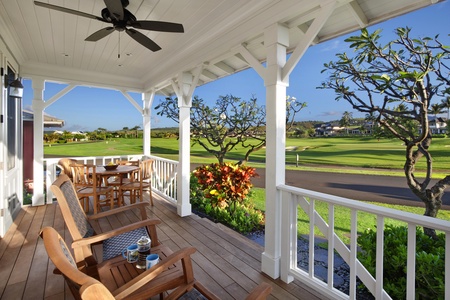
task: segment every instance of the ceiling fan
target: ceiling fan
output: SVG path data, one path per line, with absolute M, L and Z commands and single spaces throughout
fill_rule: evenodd
M 85 41 L 97 41 L 107 36 L 116 30 L 119 31 L 125 31 L 129 36 L 142 45 L 152 51 L 156 51 L 161 50 L 161 47 L 145 35 L 138 31 L 132 28 L 126 28 L 129 26 L 139 29 L 155 31 L 168 32 L 183 33 L 184 29 L 182 24 L 161 21 L 141 20 L 137 20 L 133 14 L 125 8 L 129 5 L 129 0 L 104 0 L 106 7 L 101 12 L 101 17 L 63 7 L 37 1 L 33 1 L 35 5 L 55 10 L 97 20 L 103 22 L 112 24 L 112 26 L 106 27 L 95 32 L 86 38 Z

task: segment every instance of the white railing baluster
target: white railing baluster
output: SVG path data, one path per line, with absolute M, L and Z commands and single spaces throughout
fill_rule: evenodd
M 416 225 L 413 223 L 409 223 L 408 226 L 407 250 L 407 293 L 406 295 L 408 300 L 415 300 L 415 280 L 416 250 Z
M 450 231 L 445 232 L 445 271 L 446 269 L 445 276 L 445 300 L 450 300 L 450 270 Z
M 357 237 L 358 233 L 357 228 L 357 210 L 353 209 L 351 211 L 351 218 L 350 223 L 351 221 L 350 236 L 350 260 L 349 264 L 350 270 L 350 280 L 349 295 L 350 299 L 356 299 L 356 290 L 357 286 L 356 282 L 357 272 Z
M 309 229 L 310 229 L 309 236 L 309 275 L 311 278 L 314 277 L 314 261 L 315 253 L 314 249 L 315 243 L 315 233 L 314 235 L 315 229 L 315 204 L 313 199 L 309 197 L 309 212 L 308 212 L 310 220 Z
M 383 299 L 382 295 L 383 291 L 383 273 L 384 251 L 384 217 L 377 214 L 377 220 L 376 253 L 376 291 L 375 295 L 376 299 Z
M 334 205 L 329 203 L 328 210 L 329 215 L 328 220 L 328 224 L 329 224 L 327 237 L 328 241 L 328 268 L 327 272 L 328 282 L 328 286 L 331 290 L 333 288 L 334 280 L 334 226 Z

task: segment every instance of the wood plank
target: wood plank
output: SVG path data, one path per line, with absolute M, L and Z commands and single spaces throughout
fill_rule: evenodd
M 26 281 L 29 274 L 30 269 L 37 243 L 38 238 L 42 225 L 46 209 L 46 205 L 38 207 L 35 215 L 25 236 L 25 240 L 19 253 L 20 258 L 14 267 L 9 280 L 9 284 L 14 284 L 18 282 Z
M 154 205 L 146 208 L 148 217 L 160 219 L 162 223 L 157 226 L 158 237 L 161 242 L 173 251 L 191 245 L 197 248 L 197 252 L 192 256 L 195 278 L 201 282 L 214 293 L 222 299 L 243 299 L 258 283 L 267 282 L 272 285 L 273 291 L 269 299 L 326 299 L 316 291 L 304 286 L 297 281 L 287 284 L 279 280 L 274 280 L 260 272 L 262 247 L 230 229 L 194 215 L 182 218 L 177 215 L 175 206 L 171 203 L 162 199 L 154 193 Z M 74 299 L 61 275 L 53 274 L 54 265 L 48 258 L 45 249 L 38 235 L 42 227 L 51 226 L 55 228 L 70 246 L 73 241 L 66 227 L 58 203 L 41 207 L 24 207 L 5 236 L 0 242 L 0 295 L 2 299 L 44 299 L 49 300 L 58 299 Z M 109 218 L 101 224 L 101 228 L 112 228 L 135 222 L 140 219 L 140 211 L 131 211 L 114 218 Z
M 48 226 L 52 226 L 54 222 L 55 217 L 56 205 L 45 205 L 45 213 L 39 230 L 34 230 L 33 236 L 35 232 L 37 234 L 36 239 L 37 244 L 36 245 L 35 250 L 29 271 L 27 282 L 24 292 L 24 298 L 30 298 L 30 299 L 39 295 L 45 296 L 46 281 L 47 277 L 49 259 L 48 258 L 42 239 L 38 237 L 40 232 L 41 228 Z
M 8 245 L 8 247 L 4 253 L 0 261 L 0 289 L 2 292 L 2 299 L 4 294 L 12 294 L 6 291 L 8 288 L 15 289 L 17 285 L 12 286 L 14 285 L 8 281 L 15 266 L 16 260 L 18 259 L 20 251 L 24 243 L 26 234 L 29 228 L 34 216 L 36 210 L 34 209 L 25 208 L 25 214 L 18 226 L 14 232 L 13 236 Z M 17 300 L 18 295 L 16 295 Z

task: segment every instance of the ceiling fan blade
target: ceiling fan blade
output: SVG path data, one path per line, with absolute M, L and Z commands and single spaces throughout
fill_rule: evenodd
M 36 1 L 34 1 L 34 3 L 36 6 L 40 6 L 46 8 L 55 10 L 76 15 L 101 21 L 106 22 L 108 22 L 107 21 L 100 17 L 86 13 L 70 9 L 63 7 L 50 4 Z
M 126 33 L 132 38 L 139 43 L 150 50 L 154 52 L 160 50 L 162 48 L 149 38 L 143 34 L 133 29 L 126 29 Z
M 86 38 L 85 41 L 90 41 L 94 42 L 99 40 L 105 37 L 110 34 L 114 31 L 114 27 L 106 27 L 95 32 Z
M 104 2 L 112 17 L 113 17 L 117 20 L 123 20 L 124 16 L 124 11 L 121 0 L 104 0 Z
M 172 32 L 183 33 L 184 31 L 183 25 L 178 23 L 165 22 L 161 21 L 141 20 L 143 21 L 129 21 L 128 24 L 129 25 L 136 28 L 140 29 L 156 31 L 168 32 Z

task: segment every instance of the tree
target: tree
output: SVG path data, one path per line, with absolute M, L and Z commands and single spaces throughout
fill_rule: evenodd
M 253 97 L 247 101 L 231 95 L 219 96 L 215 103 L 214 107 L 211 108 L 205 104 L 204 100 L 196 96 L 192 99 L 191 116 L 191 139 L 194 143 L 198 143 L 209 153 L 215 156 L 218 160 L 219 164 L 223 165 L 226 154 L 238 146 L 246 149 L 246 153 L 240 163 L 248 161 L 250 154 L 260 149 L 265 146 L 266 142 L 265 131 L 265 118 L 266 114 L 265 107 L 258 105 L 257 99 Z M 155 108 L 158 115 L 167 117 L 178 123 L 179 111 L 176 98 L 167 98 L 159 103 Z M 295 98 L 287 96 L 287 110 L 289 110 L 289 117 L 287 117 L 286 122 L 290 122 L 294 119 L 296 114 L 306 105 L 295 100 Z
M 450 185 L 450 175 L 431 186 L 432 166 L 433 161 L 430 151 L 432 136 L 429 129 L 428 114 L 433 96 L 444 96 L 450 94 L 450 85 L 449 68 L 450 50 L 439 41 L 437 37 L 410 38 L 410 28 L 399 28 L 395 31 L 396 39 L 382 46 L 379 41 L 381 37 L 380 30 L 370 33 L 365 29 L 361 30 L 361 34 L 357 36 L 352 36 L 345 40 L 355 51 L 353 58 L 344 53 L 337 54 L 337 61 L 324 64 L 324 71 L 329 71 L 329 76 L 322 84 L 320 88 L 333 89 L 336 94 L 336 100 L 345 100 L 355 109 L 375 116 L 378 124 L 404 143 L 406 152 L 405 158 L 404 171 L 408 185 L 412 192 L 425 203 L 425 215 L 435 217 L 441 207 L 443 193 Z M 426 177 L 421 181 L 415 175 L 415 169 L 417 162 L 422 159 L 426 160 Z M 435 231 L 425 228 L 425 232 L 430 236 L 435 236 Z M 421 130 L 416 130 L 419 125 Z
M 286 132 L 288 132 L 292 127 L 294 123 L 296 114 L 300 112 L 303 108 L 307 107 L 307 103 L 305 102 L 298 102 L 296 98 L 297 97 L 292 97 L 288 95 L 286 98 Z
M 440 104 L 434 103 L 436 104 L 432 104 L 430 110 L 429 108 L 429 113 L 435 116 L 436 119 L 437 117 L 437 115 L 443 113 L 443 108 Z
M 140 128 L 141 130 L 141 126 L 139 125 L 134 126 L 132 129 L 131 127 L 131 131 L 134 131 L 135 135 L 135 138 L 138 138 L 138 132 Z
M 348 128 L 351 124 L 353 119 L 353 114 L 351 112 L 345 111 L 340 121 L 339 120 L 340 127 L 344 127 L 346 131 L 346 134 L 348 134 Z
M 447 115 L 447 120 L 449 120 L 450 118 L 450 96 L 445 97 L 447 98 L 441 100 L 441 107 L 444 109 L 446 109 Z
M 123 127 L 123 129 L 122 129 L 124 133 L 124 137 L 127 138 L 128 137 L 129 127 Z
M 97 130 L 97 139 L 106 140 L 106 135 L 107 129 L 99 127 Z

